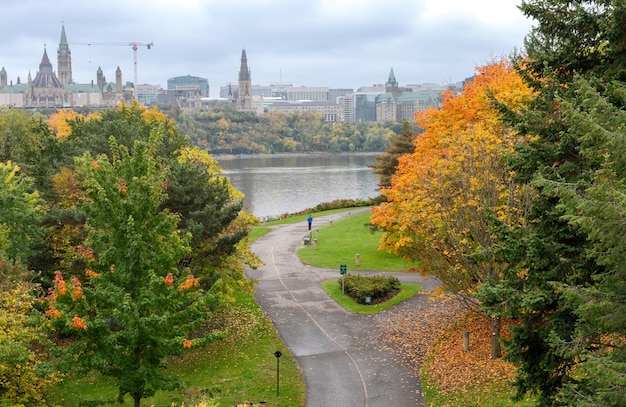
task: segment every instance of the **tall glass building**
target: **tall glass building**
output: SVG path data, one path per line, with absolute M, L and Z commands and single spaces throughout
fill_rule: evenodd
M 167 90 L 180 91 L 198 91 L 201 97 L 209 97 L 209 86 L 208 79 L 195 76 L 188 75 L 186 76 L 182 76 L 171 78 L 167 80 Z

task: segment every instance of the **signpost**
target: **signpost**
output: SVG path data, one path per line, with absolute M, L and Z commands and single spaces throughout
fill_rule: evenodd
M 279 396 L 279 360 L 282 355 L 282 354 L 278 349 L 274 354 L 275 358 L 276 356 L 277 364 L 277 382 L 276 386 L 277 396 Z
M 345 292 L 345 275 L 347 272 L 347 265 L 345 264 L 341 264 L 340 267 L 340 273 L 342 277 L 342 294 L 346 293 Z

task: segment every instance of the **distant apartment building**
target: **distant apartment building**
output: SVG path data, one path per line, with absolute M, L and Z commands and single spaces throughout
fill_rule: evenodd
M 355 91 L 352 89 L 348 89 L 333 88 L 329 89 L 329 100 L 335 103 L 339 103 L 339 98 L 345 97 L 346 95 L 350 95 Z
M 154 105 L 158 104 L 158 97 L 161 89 L 160 85 L 141 84 L 135 86 L 135 92 L 136 98 L 138 102 L 147 106 Z
M 341 107 L 343 116 L 343 120 L 346 122 L 354 122 L 354 109 L 353 105 L 354 95 L 355 94 L 352 93 L 337 97 L 337 104 Z
M 353 96 L 353 121 L 357 123 L 376 122 L 376 98 L 381 94 L 374 92 L 357 92 Z

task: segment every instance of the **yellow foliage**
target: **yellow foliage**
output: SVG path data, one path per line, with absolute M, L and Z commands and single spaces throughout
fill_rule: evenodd
M 40 325 L 34 324 L 33 307 L 35 300 L 31 293 L 35 287 L 28 283 L 19 282 L 4 288 L 0 293 L 0 352 L 3 356 L 0 360 L 0 379 L 3 405 L 14 405 L 45 406 L 44 391 L 59 379 L 56 375 L 42 377 L 36 373 L 37 367 L 43 360 L 45 356 L 42 352 L 41 342 L 44 338 Z

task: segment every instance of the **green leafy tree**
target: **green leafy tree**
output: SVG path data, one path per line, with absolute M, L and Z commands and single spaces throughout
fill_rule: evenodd
M 607 163 L 602 159 L 592 159 L 584 153 L 585 138 L 579 121 L 572 112 L 578 110 L 591 111 L 603 105 L 602 98 L 610 100 L 617 110 L 625 108 L 622 91 L 612 83 L 626 79 L 626 2 L 613 0 L 534 0 L 521 2 L 520 10 L 537 23 L 525 41 L 527 55 L 519 59 L 520 72 L 537 93 L 537 97 L 520 115 L 507 111 L 506 119 L 524 135 L 535 137 L 535 141 L 517 149 L 511 168 L 517 172 L 519 183 L 532 183 L 537 190 L 526 229 L 498 228 L 499 239 L 498 252 L 511 266 L 501 282 L 483 285 L 479 294 L 485 307 L 493 311 L 504 310 L 507 315 L 519 318 L 521 325 L 513 329 L 513 336 L 507 344 L 508 358 L 518 365 L 516 383 L 519 395 L 529 392 L 538 393 L 540 405 L 570 405 L 564 399 L 562 390 L 571 386 L 581 391 L 581 395 L 590 393 L 586 383 L 591 383 L 581 366 L 593 348 L 594 335 L 586 338 L 580 325 L 592 318 L 578 295 L 586 292 L 585 286 L 599 294 L 603 291 L 602 276 L 614 271 L 592 254 L 598 238 L 591 226 L 581 227 L 567 210 L 572 197 L 555 192 L 570 188 L 576 191 L 587 191 L 597 173 Z M 600 97 L 593 97 L 574 82 L 576 77 L 588 80 Z M 614 394 L 623 394 L 623 382 L 613 375 L 613 388 Z M 604 125 L 598 127 L 611 129 L 612 118 L 588 117 Z M 604 130 L 595 127 L 592 137 L 599 137 Z M 606 209 L 601 196 L 597 195 L 597 204 Z M 587 103 L 598 104 L 591 109 Z
M 157 153 L 162 147 L 163 134 L 155 130 L 147 142 L 137 141 L 131 154 L 128 148 L 111 139 L 111 158 L 101 154 L 95 161 L 89 152 L 77 160 L 80 175 L 90 200 L 84 208 L 89 236 L 81 251 L 87 265 L 85 280 L 65 281 L 61 272 L 56 273 L 47 314 L 59 329 L 71 332 L 80 340 L 67 349 L 67 354 L 75 359 L 74 364 L 116 378 L 120 400 L 128 393 L 138 407 L 142 398 L 152 395 L 156 390 L 174 388 L 178 381 L 162 372 L 167 357 L 214 339 L 213 335 L 194 338 L 193 333 L 210 315 L 211 306 L 219 297 L 200 287 L 200 279 L 192 274 L 193 270 L 178 266 L 182 258 L 189 253 L 189 235 L 183 236 L 178 232 L 178 216 L 160 208 L 164 201 L 168 171 Z
M 73 166 L 72 157 L 89 151 L 93 154 L 103 153 L 112 158 L 108 137 L 115 134 L 118 145 L 123 145 L 132 152 L 136 141 L 148 142 L 151 132 L 158 130 L 163 136 L 163 141 L 155 152 L 169 169 L 166 190 L 166 198 L 161 206 L 179 215 L 179 229 L 192 233 L 191 243 L 193 250 L 181 260 L 183 264 L 191 265 L 215 282 L 226 275 L 241 282 L 243 278 L 243 266 L 238 264 L 235 259 L 244 259 L 251 264 L 255 261 L 244 238 L 256 220 L 242 211 L 241 194 L 233 188 L 228 179 L 222 176 L 217 162 L 206 153 L 190 146 L 185 137 L 181 136 L 171 120 L 155 109 L 148 109 L 134 104 L 107 110 L 99 115 L 86 117 L 79 116 L 72 119 L 69 127 L 71 131 L 61 142 L 62 149 L 66 155 L 62 160 L 65 164 L 53 178 L 54 201 L 49 212 L 48 222 L 54 229 L 48 238 L 53 257 L 49 262 L 76 276 L 75 271 L 84 269 L 84 263 L 76 248 L 84 237 L 84 217 L 76 203 L 84 199 Z
M 19 261 L 26 262 L 33 252 L 33 247 L 41 237 L 40 223 L 42 216 L 41 201 L 37 192 L 32 190 L 32 183 L 29 178 L 19 177 L 18 172 L 18 166 L 9 162 L 6 164 L 0 163 L 0 210 L 0 256 L 9 260 L 14 263 Z
M 49 177 L 54 171 L 54 161 L 60 154 L 56 141 L 49 131 L 42 115 L 21 109 L 0 109 L 0 162 L 10 161 L 20 166 L 22 173 L 30 177 L 34 185 L 41 194 L 46 194 L 49 186 Z

